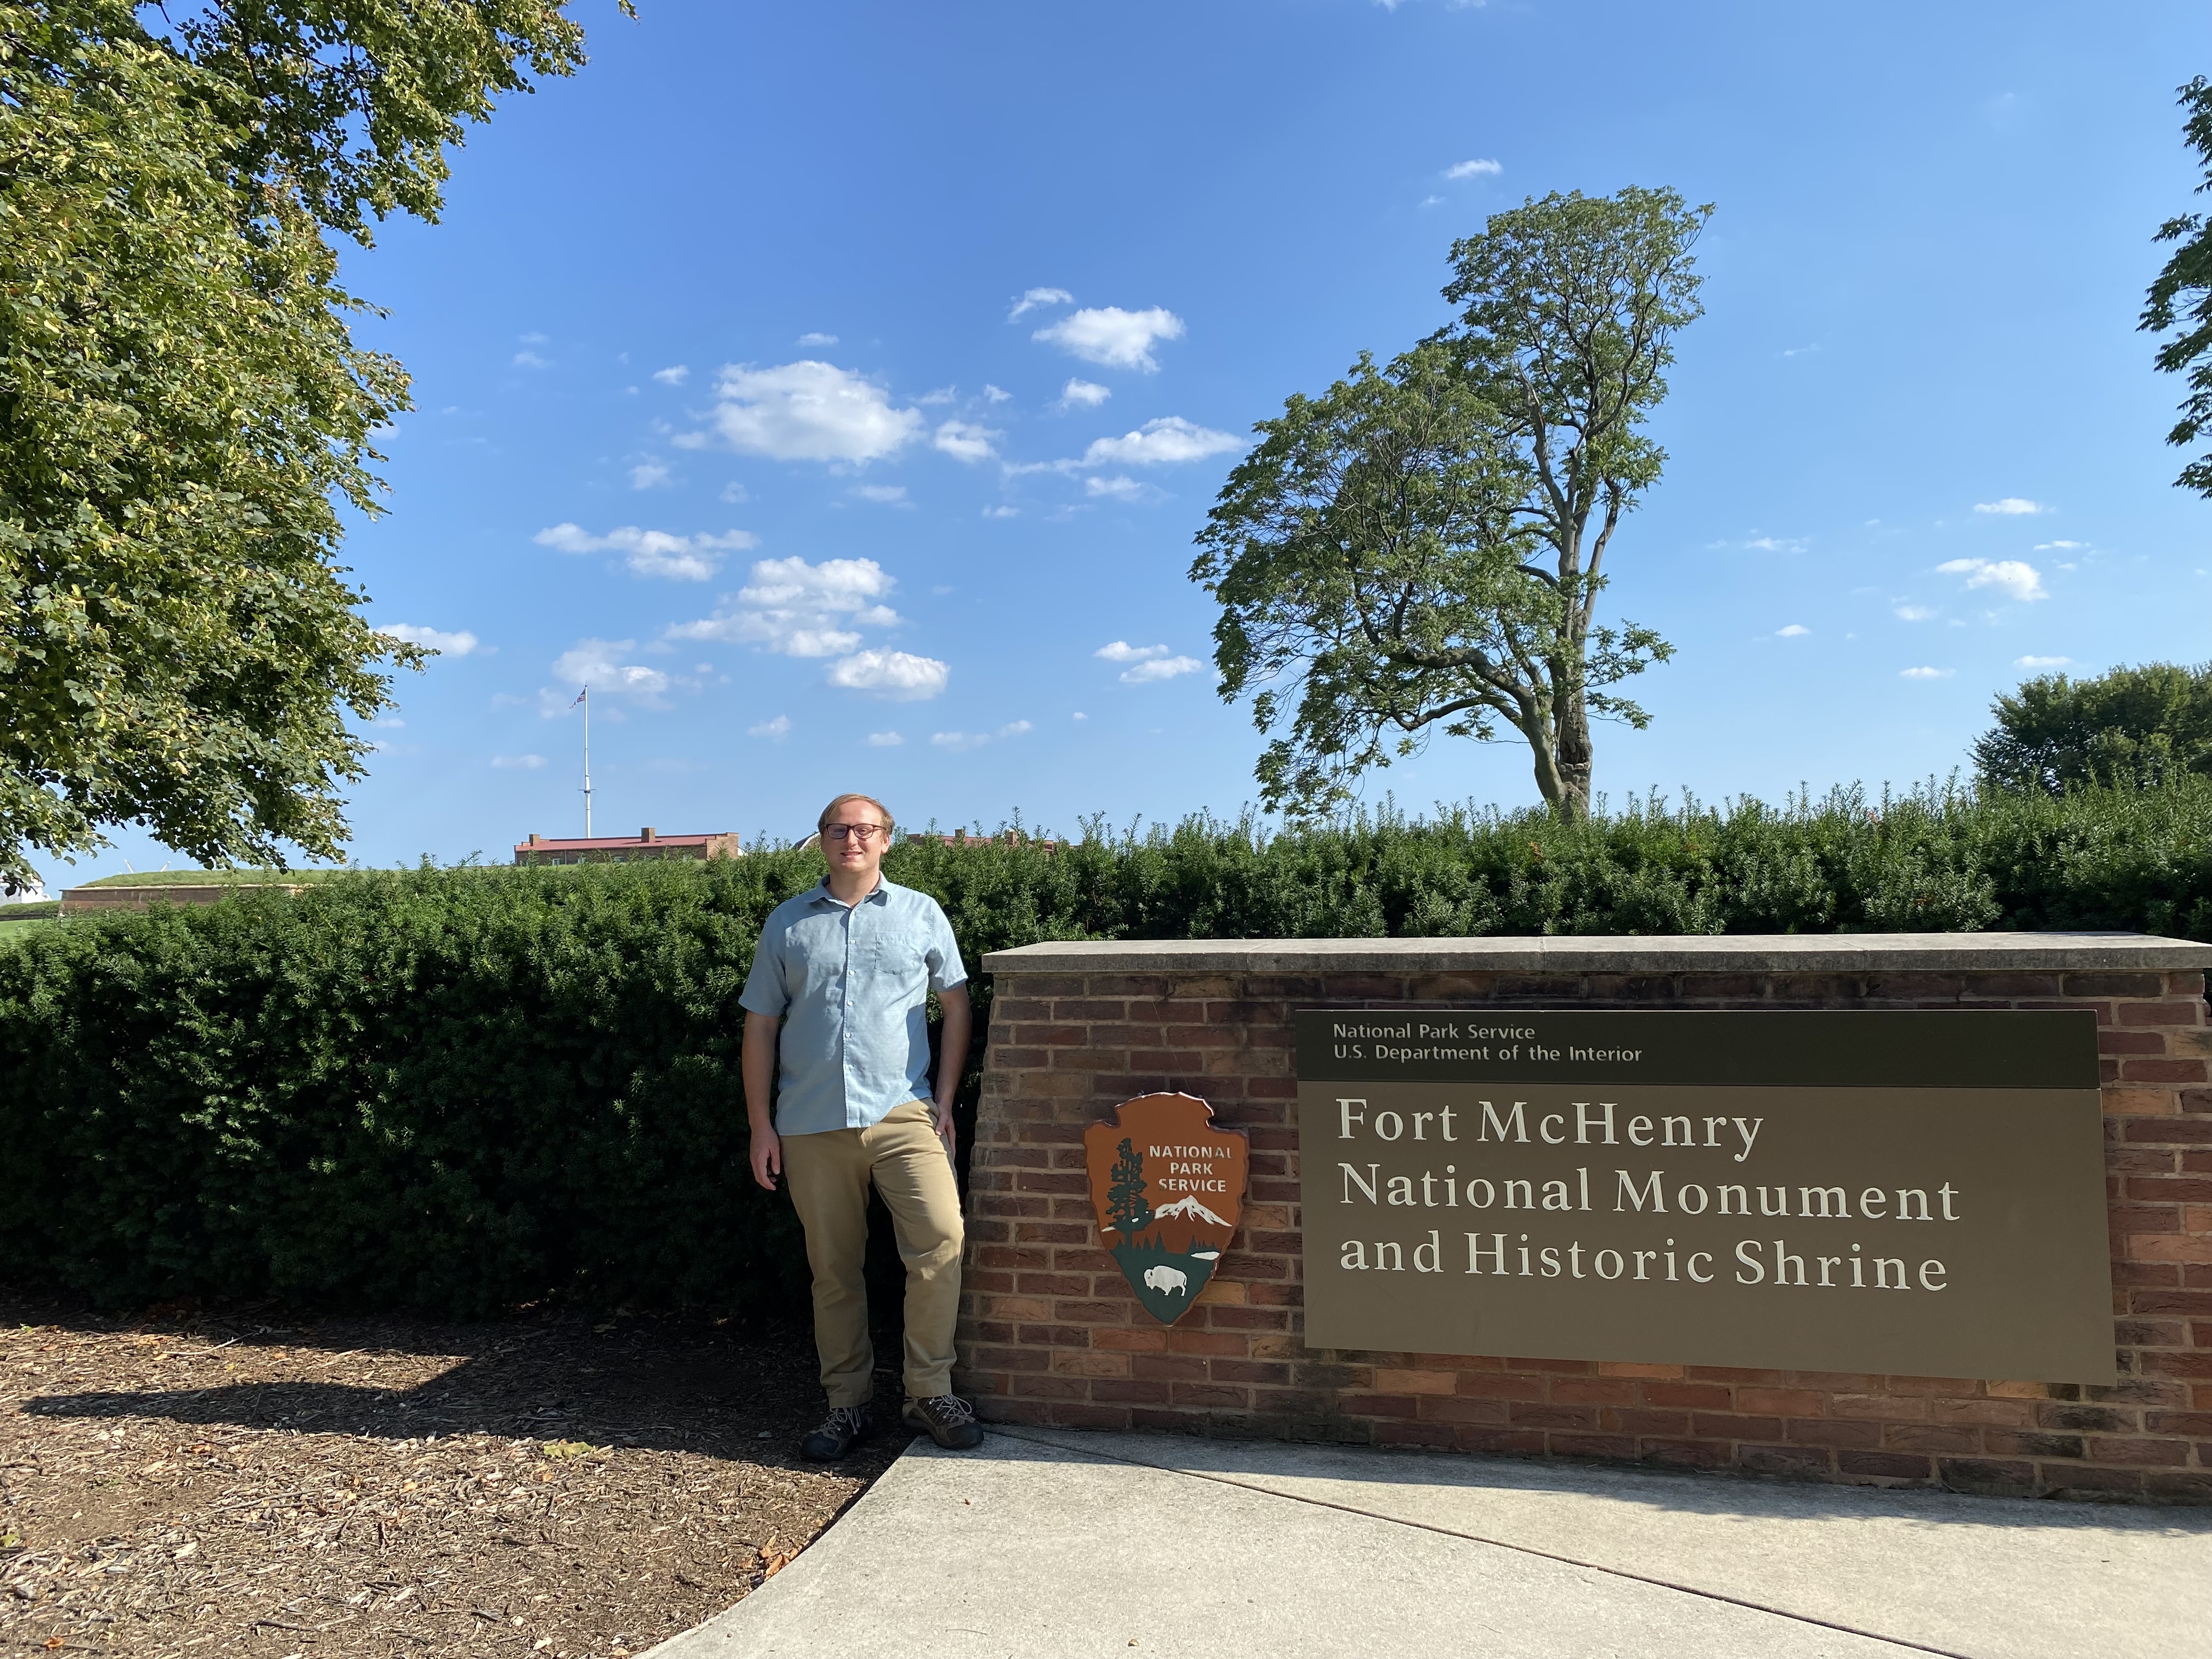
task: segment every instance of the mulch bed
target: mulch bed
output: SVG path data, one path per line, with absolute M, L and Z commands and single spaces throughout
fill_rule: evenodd
M 478 1326 L 232 1310 L 113 1321 L 0 1292 L 0 1651 L 88 1651 L 152 1658 L 213 1654 L 309 1659 L 483 1653 L 622 1659 L 734 1604 L 809 1543 L 908 1443 L 902 1431 L 879 1433 L 831 1473 L 796 1458 L 795 1441 L 823 1411 L 808 1334 L 684 1319 L 548 1312 Z M 896 1375 L 878 1378 L 878 1401 L 896 1407 Z

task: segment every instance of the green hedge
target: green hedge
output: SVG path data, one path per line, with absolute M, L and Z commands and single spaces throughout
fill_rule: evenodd
M 0 952 L 0 1259 L 9 1277 L 131 1303 L 180 1295 L 261 1296 L 466 1315 L 544 1297 L 769 1310 L 798 1306 L 804 1276 L 788 1204 L 750 1186 L 738 1082 L 738 991 L 765 912 L 819 874 L 813 854 L 782 849 L 732 862 L 349 874 L 295 897 L 246 891 L 211 908 L 166 907 L 46 927 Z M 901 844 L 887 870 L 944 902 L 967 955 L 1045 938 L 2126 928 L 2212 939 L 2212 781 L 2189 778 L 2155 791 L 1916 798 L 1665 810 L 1655 803 L 1571 829 L 1536 815 L 1445 813 L 1423 823 L 1384 817 L 1286 836 L 1200 819 L 1146 836 L 1105 835 L 1061 846 Z

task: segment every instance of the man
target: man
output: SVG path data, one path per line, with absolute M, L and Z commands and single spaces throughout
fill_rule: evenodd
M 972 1029 L 965 970 L 946 918 L 933 898 L 882 879 L 880 866 L 894 829 L 890 814 L 872 797 L 848 793 L 835 799 L 818 818 L 819 847 L 830 869 L 822 884 L 776 907 L 766 921 L 741 1003 L 745 1011 L 742 1065 L 756 1182 L 770 1191 L 784 1175 L 805 1232 L 812 1280 L 816 1340 L 830 1414 L 799 1445 L 804 1456 L 834 1461 L 869 1432 L 874 1358 L 862 1273 L 871 1184 L 889 1208 L 906 1271 L 903 1421 L 948 1449 L 972 1448 L 982 1437 L 971 1407 L 951 1392 L 951 1376 L 963 1231 L 952 1164 L 953 1107 Z M 926 998 L 933 988 L 943 1006 L 942 1056 L 933 1099 L 929 1087 Z M 771 1082 L 781 1060 L 781 1090 L 770 1122 Z

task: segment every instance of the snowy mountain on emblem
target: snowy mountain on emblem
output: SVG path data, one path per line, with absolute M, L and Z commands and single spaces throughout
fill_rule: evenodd
M 1177 1218 L 1202 1221 L 1218 1226 L 1228 1226 L 1227 1223 L 1199 1201 L 1194 1195 L 1170 1203 L 1153 1212 L 1153 1220 Z

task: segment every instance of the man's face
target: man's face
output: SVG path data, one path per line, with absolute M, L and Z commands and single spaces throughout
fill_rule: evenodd
M 878 875 L 889 835 L 879 811 L 865 801 L 845 802 L 822 828 L 820 848 L 832 872 L 871 879 Z

